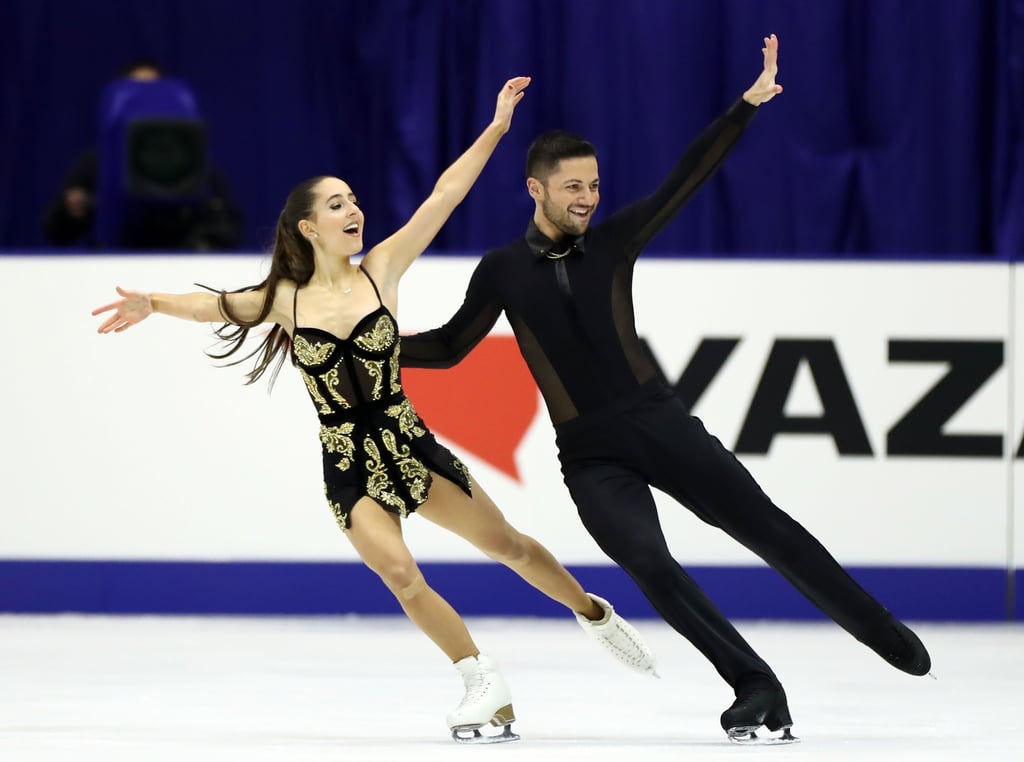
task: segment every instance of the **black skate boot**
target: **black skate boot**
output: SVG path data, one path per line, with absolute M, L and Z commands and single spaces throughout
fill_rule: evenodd
M 860 639 L 890 664 L 900 670 L 912 675 L 921 676 L 928 674 L 931 669 L 930 655 L 922 642 L 914 632 L 891 615 L 883 624 L 873 630 L 868 638 Z
M 737 696 L 734 702 L 721 716 L 721 724 L 731 742 L 743 744 L 772 744 L 797 742 L 798 738 L 794 737 L 791 732 L 792 722 L 785 693 L 782 687 L 765 678 L 757 678 L 743 683 L 737 688 Z M 760 737 L 755 733 L 763 725 L 771 732 L 782 730 L 781 736 Z

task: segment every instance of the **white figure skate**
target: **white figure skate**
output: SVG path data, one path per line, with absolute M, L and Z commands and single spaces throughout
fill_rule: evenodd
M 581 626 L 619 661 L 628 667 L 642 674 L 658 677 L 656 670 L 656 661 L 653 653 L 635 628 L 615 613 L 614 609 L 609 602 L 591 593 L 586 594 L 605 611 L 601 620 L 591 621 L 577 612 L 576 617 Z
M 493 659 L 483 654 L 476 657 L 467 657 L 455 663 L 465 685 L 465 694 L 459 706 L 446 716 L 454 741 L 461 743 L 495 743 L 519 740 L 519 736 L 511 732 L 510 726 L 515 720 L 510 690 Z M 502 733 L 487 735 L 481 733 L 480 729 L 487 726 L 503 727 Z

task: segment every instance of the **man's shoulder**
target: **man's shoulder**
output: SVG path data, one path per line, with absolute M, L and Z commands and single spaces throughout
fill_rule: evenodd
M 486 251 L 482 257 L 478 267 L 491 269 L 509 267 L 521 260 L 524 250 L 530 252 L 524 237 L 520 237 L 500 246 Z
M 485 291 L 493 293 L 501 293 L 506 285 L 519 280 L 520 265 L 531 255 L 524 239 L 517 239 L 499 247 L 491 249 L 485 252 L 475 266 L 472 277 L 473 288 L 479 293 Z

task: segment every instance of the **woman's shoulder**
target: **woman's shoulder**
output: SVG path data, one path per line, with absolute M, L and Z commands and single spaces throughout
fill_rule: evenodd
M 280 323 L 290 330 L 294 302 L 298 287 L 294 280 L 283 278 L 276 282 L 272 296 L 272 311 L 274 322 Z

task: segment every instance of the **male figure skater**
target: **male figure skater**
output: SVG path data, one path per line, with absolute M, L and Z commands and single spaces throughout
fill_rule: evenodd
M 473 273 L 463 305 L 443 327 L 402 339 L 401 363 L 408 367 L 451 367 L 488 333 L 504 309 L 555 427 L 563 476 L 584 525 L 605 553 L 633 578 L 661 616 L 704 654 L 733 689 L 736 699 L 720 718 L 731 741 L 758 742 L 755 731 L 763 725 L 783 734 L 772 741 L 793 740 L 786 695 L 778 678 L 669 553 L 649 486 L 667 493 L 706 522 L 723 530 L 779 571 L 818 608 L 895 667 L 916 676 L 930 672 L 930 656 L 920 640 L 856 582 L 806 529 L 773 504 L 738 460 L 689 413 L 642 350 L 636 331 L 631 291 L 632 273 L 638 255 L 713 173 L 744 132 L 760 106 L 783 91 L 776 82 L 778 38 L 764 38 L 764 69 L 752 86 L 689 146 L 668 176 L 652 194 L 621 209 L 591 228 L 590 221 L 600 199 L 596 150 L 588 141 L 561 131 L 537 137 L 527 154 L 527 186 L 536 210 L 524 238 L 486 254 Z

